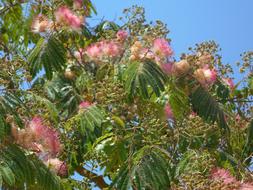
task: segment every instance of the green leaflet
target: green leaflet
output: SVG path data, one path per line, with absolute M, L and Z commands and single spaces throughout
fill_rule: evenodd
M 242 154 L 242 155 L 244 159 L 247 158 L 249 158 L 245 161 L 247 161 L 247 164 L 249 164 L 251 160 L 251 157 L 249 157 L 253 150 L 253 120 L 251 120 L 250 124 L 247 129 L 247 135 L 246 140 Z
M 11 145 L 6 147 L 5 149 L 0 151 L 0 153 L 2 156 L 0 159 L 0 175 L 3 179 L 3 183 L 5 183 L 11 186 L 16 186 L 20 185 L 23 186 L 24 182 L 28 186 L 36 187 L 36 189 L 61 190 L 62 188 L 61 184 L 57 176 L 49 171 L 49 169 L 37 158 L 32 155 L 26 155 L 22 150 L 15 146 Z
M 14 174 L 11 169 L 10 169 L 8 165 L 0 165 L 0 173 L 5 183 L 6 183 L 10 186 L 14 186 L 15 182 L 15 179 Z
M 94 131 L 96 127 L 100 127 L 102 122 L 104 118 L 104 116 L 102 112 L 98 107 L 94 106 L 91 106 L 86 109 L 80 114 L 80 130 L 81 134 L 85 135 L 90 138 L 93 139 L 94 133 Z
M 134 97 L 137 93 L 140 95 L 144 98 L 149 98 L 150 94 L 154 92 L 156 96 L 160 96 L 162 90 L 163 92 L 164 88 L 164 85 L 166 78 L 164 74 L 161 70 L 158 65 L 150 61 L 145 61 L 147 62 L 134 62 L 130 64 L 124 74 L 125 82 L 125 87 L 130 97 Z
M 57 40 L 54 36 L 52 36 L 47 40 L 41 38 L 38 42 L 35 47 L 30 54 L 28 58 L 28 62 L 30 63 L 31 73 L 34 78 L 43 68 L 45 70 L 46 76 L 48 79 L 52 79 L 54 70 L 55 71 L 61 71 L 64 69 L 66 61 L 65 55 L 66 51 L 62 43 Z
M 160 148 L 145 146 L 136 152 L 133 156 L 133 162 L 127 162 L 123 165 L 111 184 L 111 188 L 115 188 L 123 190 L 128 190 L 136 186 L 138 190 L 145 189 L 167 189 L 170 187 L 170 183 L 171 179 L 169 170 L 170 166 L 168 159 L 167 154 L 165 154 L 164 150 L 160 150 Z
M 174 87 L 169 90 L 169 103 L 172 109 L 173 113 L 173 114 L 177 119 L 181 119 L 183 118 L 185 113 L 187 113 L 188 110 L 189 112 L 189 102 L 188 98 L 183 91 L 176 87 Z
M 196 111 L 198 114 L 200 116 L 207 121 L 212 123 L 217 122 L 218 126 L 220 127 L 222 131 L 226 133 L 229 132 L 229 128 L 226 122 L 224 113 L 220 107 L 218 102 L 202 87 L 200 85 L 191 95 L 191 101 L 194 111 Z

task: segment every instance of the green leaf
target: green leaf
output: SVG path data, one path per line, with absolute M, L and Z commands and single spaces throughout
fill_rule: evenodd
M 226 122 L 224 113 L 219 105 L 219 104 L 203 87 L 199 86 L 191 95 L 191 101 L 193 108 L 194 111 L 205 120 L 212 123 L 217 122 L 218 126 L 221 128 L 222 132 L 229 132 L 229 128 Z
M 62 71 L 65 67 L 66 59 L 65 57 L 66 51 L 62 43 L 57 40 L 54 36 L 51 36 L 48 40 L 41 38 L 36 45 L 36 46 L 32 51 L 29 56 L 28 60 L 30 64 L 30 68 L 32 76 L 35 77 L 43 68 L 45 71 L 46 75 L 48 79 L 51 79 L 53 75 L 53 72 L 58 71 Z
M 244 158 L 248 158 L 246 162 L 248 163 L 246 164 L 249 164 L 251 160 L 251 157 L 249 157 L 253 151 L 253 121 L 252 119 L 247 129 L 247 135 L 245 143 L 242 154 L 243 154 L 243 158 L 246 159 Z
M 173 112 L 173 115 L 178 119 L 182 119 L 187 111 L 189 110 L 189 102 L 188 98 L 183 91 L 176 87 L 171 87 L 168 93 L 169 93 L 169 100 L 168 100 Z
M 170 175 L 170 164 L 168 160 L 167 151 L 160 148 L 155 147 L 145 146 L 136 152 L 130 160 L 129 160 L 123 165 L 111 184 L 111 188 L 114 188 L 123 190 L 127 190 L 137 186 L 139 190 L 144 189 L 159 189 L 164 190 L 169 188 L 171 180 Z
M 37 189 L 61 190 L 62 188 L 59 178 L 55 174 L 51 173 L 49 169 L 37 157 L 33 155 L 27 155 L 20 149 L 17 146 L 11 145 L 6 147 L 0 151 L 0 174 L 3 178 L 4 183 L 6 183 L 11 186 L 16 186 L 21 185 L 22 187 L 25 183 L 28 186 L 33 186 Z
M 164 88 L 164 85 L 166 78 L 164 74 L 161 70 L 158 65 L 152 62 L 148 61 L 144 62 L 134 62 L 130 64 L 124 74 L 125 81 L 125 87 L 130 97 L 132 97 L 138 93 L 143 97 L 145 98 L 149 98 L 150 94 L 150 87 L 152 90 L 152 94 L 153 92 L 157 95 L 155 96 L 160 96 L 162 90 L 163 92 Z
M 104 118 L 103 112 L 99 108 L 94 105 L 91 106 L 81 111 L 80 116 L 80 131 L 82 135 L 86 135 L 88 138 L 93 139 L 94 135 L 94 129 L 95 131 L 96 127 L 100 127 Z
M 4 182 L 6 183 L 10 186 L 14 186 L 15 182 L 15 177 L 12 171 L 9 167 L 8 165 L 0 165 L 0 174 L 3 178 Z

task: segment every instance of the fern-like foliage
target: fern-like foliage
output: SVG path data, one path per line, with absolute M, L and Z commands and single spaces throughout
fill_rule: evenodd
M 185 114 L 188 110 L 189 112 L 189 100 L 188 98 L 183 91 L 175 86 L 171 86 L 169 89 L 168 96 L 169 94 L 169 98 L 168 100 L 173 112 L 173 115 L 178 119 L 182 119 Z
M 62 189 L 62 187 L 59 178 L 55 174 L 51 173 L 48 169 L 36 156 L 32 155 L 27 155 L 20 149 L 16 145 L 11 145 L 4 148 L 0 150 L 1 155 L 0 160 L 0 187 L 4 186 L 11 187 L 17 187 L 21 190 L 30 187 L 33 189 L 39 189 L 58 190 Z
M 131 188 L 140 190 L 145 189 L 169 189 L 170 185 L 171 177 L 170 179 L 171 169 L 170 165 L 166 151 L 161 151 L 163 150 L 153 147 L 146 146 L 141 149 L 133 155 L 132 161 L 126 162 L 121 168 L 114 180 L 111 186 L 113 188 L 124 190 L 133 189 Z
M 87 109 L 80 113 L 79 118 L 80 116 L 80 131 L 82 135 L 84 135 L 91 140 L 94 139 L 96 139 L 96 132 L 97 127 L 101 127 L 102 122 L 104 118 L 103 112 L 96 106 L 94 105 L 87 108 Z
M 66 51 L 62 43 L 55 38 L 57 37 L 52 36 L 48 38 L 50 39 L 45 39 L 41 38 L 37 43 L 35 47 L 32 51 L 29 56 L 28 61 L 30 64 L 31 73 L 34 78 L 43 68 L 45 71 L 46 75 L 48 79 L 51 79 L 54 71 L 62 71 L 65 66 L 66 61 L 65 56 Z
M 219 104 L 203 87 L 199 86 L 194 91 L 191 96 L 191 101 L 193 108 L 197 113 L 200 116 L 205 120 L 212 123 L 216 122 L 223 132 L 229 132 L 229 128 L 226 122 L 224 113 L 219 105 Z
M 164 74 L 158 66 L 158 65 L 151 61 L 139 62 L 138 63 L 137 61 L 130 64 L 124 74 L 125 80 L 126 80 L 125 85 L 127 91 L 130 96 L 130 97 L 136 95 L 138 92 L 142 97 L 147 98 L 149 98 L 150 94 L 154 92 L 156 96 L 160 96 L 161 92 L 165 89 L 164 84 L 166 80 L 166 78 Z M 151 86 L 152 92 L 150 89 Z
M 51 102 L 56 102 L 56 106 L 62 116 L 66 117 L 70 116 L 74 114 L 81 100 L 81 97 L 78 92 L 74 85 L 62 77 L 60 76 L 54 76 L 52 80 L 46 83 L 45 88 L 45 89 L 47 96 Z
M 25 109 L 25 106 L 21 98 L 20 94 L 17 94 L 9 92 L 5 92 L 0 98 L 0 113 L 2 121 L 3 121 L 4 118 L 3 117 L 7 115 L 7 114 L 12 115 L 15 123 L 21 127 L 23 126 L 23 124 L 22 120 L 17 112 L 17 109 L 21 107 L 24 107 Z M 0 130 L 1 132 L 1 129 L 4 129 L 4 124 L 0 125 L 2 126 Z
M 251 156 L 250 155 L 252 154 L 253 150 L 253 121 L 252 119 L 247 129 L 247 135 L 246 140 L 243 151 L 243 158 L 246 159 L 247 164 L 249 164 L 251 160 Z

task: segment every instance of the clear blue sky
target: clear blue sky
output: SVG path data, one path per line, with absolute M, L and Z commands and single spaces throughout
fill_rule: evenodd
M 253 50 L 253 0 L 92 0 L 96 7 L 98 12 L 97 16 L 92 19 L 105 17 L 105 19 L 111 20 L 115 20 L 121 15 L 123 9 L 135 4 L 143 6 L 146 10 L 147 20 L 160 20 L 166 23 L 171 32 L 169 36 L 172 40 L 172 46 L 177 56 L 195 44 L 207 40 L 214 40 L 219 43 L 222 49 L 223 61 L 225 63 L 231 63 L 233 66 L 235 62 L 240 60 L 240 54 L 248 50 Z

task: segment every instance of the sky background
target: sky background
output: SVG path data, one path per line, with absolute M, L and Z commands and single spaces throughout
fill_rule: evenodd
M 98 12 L 98 16 L 93 16 L 90 22 L 95 22 L 102 18 L 110 20 L 115 20 L 122 15 L 122 10 L 136 4 L 144 7 L 146 11 L 146 16 L 148 21 L 160 20 L 167 24 L 170 31 L 171 31 L 168 37 L 172 39 L 172 46 L 177 57 L 183 52 L 186 52 L 190 46 L 208 40 L 214 40 L 219 44 L 222 49 L 221 53 L 223 57 L 223 62 L 235 65 L 235 62 L 240 61 L 240 54 L 246 51 L 253 50 L 253 0 L 92 0 Z

